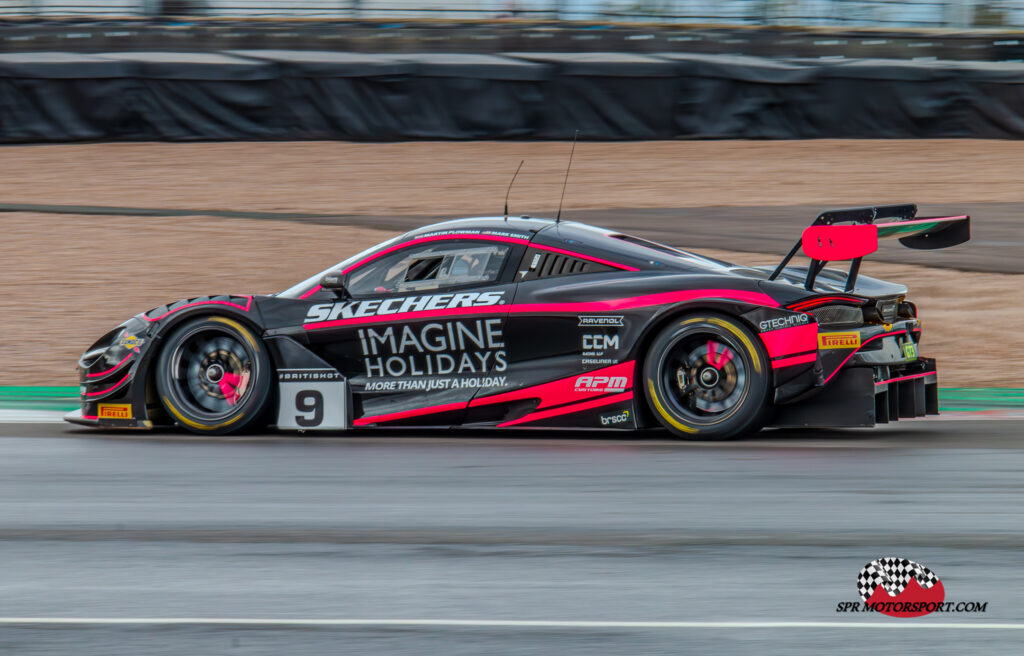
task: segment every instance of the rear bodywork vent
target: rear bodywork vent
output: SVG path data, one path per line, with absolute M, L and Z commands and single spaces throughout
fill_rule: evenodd
M 809 310 L 808 313 L 813 315 L 819 324 L 825 326 L 857 326 L 863 324 L 863 315 L 862 311 L 859 307 L 846 305 L 826 305 Z
M 882 299 L 876 300 L 873 305 L 864 306 L 864 317 L 867 323 L 880 324 L 890 324 L 896 321 L 899 317 L 900 306 L 902 302 L 902 298 L 897 298 L 893 299 Z M 908 312 L 910 308 L 904 307 L 904 313 Z M 914 311 L 916 315 L 916 307 Z
M 888 300 L 880 300 L 875 303 L 880 313 L 882 318 L 885 322 L 890 323 L 896 320 L 899 301 L 899 299 L 892 299 Z
M 527 280 L 565 276 L 586 273 L 613 271 L 611 267 L 572 256 L 536 249 L 528 249 L 524 256 L 520 270 L 520 280 Z

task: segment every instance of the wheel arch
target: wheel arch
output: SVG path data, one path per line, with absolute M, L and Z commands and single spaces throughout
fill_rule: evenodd
M 251 314 L 226 307 L 216 306 L 197 306 L 175 314 L 165 320 L 161 320 L 156 332 L 151 338 L 151 345 L 139 363 L 135 380 L 143 383 L 144 404 L 146 411 L 146 420 L 171 421 L 159 401 L 156 386 L 156 368 L 155 363 L 165 346 L 165 339 L 179 326 L 188 321 L 199 318 L 222 317 L 236 321 L 254 333 L 261 341 L 265 331 Z M 270 355 L 271 376 L 276 370 L 277 364 L 272 350 L 266 349 Z
M 728 300 L 702 299 L 700 300 L 674 305 L 653 316 L 648 322 L 632 350 L 631 357 L 635 364 L 634 381 L 640 381 L 643 377 L 643 363 L 649 348 L 658 334 L 674 321 L 683 316 L 701 311 L 709 311 L 726 315 L 740 322 L 757 335 L 757 327 L 743 315 L 764 306 Z M 643 384 L 634 384 L 635 409 L 637 416 L 637 423 L 640 428 L 653 427 L 659 425 L 651 409 L 648 391 Z M 757 340 L 763 349 L 763 342 Z

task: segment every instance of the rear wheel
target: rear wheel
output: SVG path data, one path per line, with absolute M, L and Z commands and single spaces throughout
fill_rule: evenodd
M 211 316 L 187 322 L 173 332 L 162 349 L 157 361 L 156 384 L 163 406 L 176 422 L 192 432 L 207 434 L 224 434 L 238 432 L 253 425 L 263 417 L 270 387 L 271 369 L 270 360 L 262 343 L 248 328 L 236 320 L 219 316 Z
M 655 337 L 644 363 L 644 386 L 651 409 L 662 425 L 679 437 L 698 440 L 723 440 L 758 431 L 765 423 L 769 409 L 770 375 L 769 362 L 758 339 L 739 321 L 724 315 L 704 313 L 685 316 L 675 321 Z

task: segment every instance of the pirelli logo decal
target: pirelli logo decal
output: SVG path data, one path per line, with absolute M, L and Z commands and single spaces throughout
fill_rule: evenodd
M 819 349 L 855 349 L 861 346 L 860 333 L 856 332 L 837 332 L 835 333 L 819 333 L 818 338 Z
M 98 417 L 101 419 L 131 419 L 132 415 L 131 404 L 98 404 Z

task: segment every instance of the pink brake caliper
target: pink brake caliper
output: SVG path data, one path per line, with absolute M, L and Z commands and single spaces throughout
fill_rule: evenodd
M 710 364 L 718 370 L 732 359 L 733 354 L 727 346 L 721 345 L 722 349 L 721 352 L 716 352 L 716 343 L 712 340 L 708 340 L 707 345 L 707 359 Z
M 240 396 L 237 389 L 242 379 L 239 375 L 231 373 L 225 372 L 222 377 L 218 382 L 219 387 L 229 405 L 234 405 L 238 400 Z

